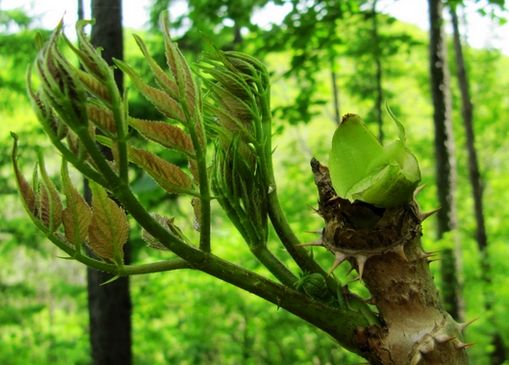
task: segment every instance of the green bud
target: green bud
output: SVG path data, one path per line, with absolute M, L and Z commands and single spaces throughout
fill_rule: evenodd
M 325 278 L 321 274 L 317 273 L 310 274 L 304 275 L 296 282 L 296 288 L 302 291 L 308 295 L 315 298 L 322 299 L 326 298 L 329 294 L 327 284 Z
M 369 203 L 384 208 L 389 208 L 410 202 L 421 178 L 417 159 L 405 145 L 405 133 L 402 123 L 393 118 L 400 132 L 399 139 L 385 146 L 381 145 L 363 122 L 359 116 L 352 114 L 346 114 L 336 131 L 333 138 L 329 161 L 329 166 L 332 184 L 339 196 L 353 201 L 357 200 Z

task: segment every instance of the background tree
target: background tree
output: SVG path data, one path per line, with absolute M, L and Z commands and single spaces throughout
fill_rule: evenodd
M 122 277 L 108 285 L 102 285 L 112 278 L 105 273 L 89 267 L 87 273 L 89 314 L 90 318 L 90 336 L 93 363 L 97 365 L 118 364 L 132 364 L 131 337 L 131 302 L 129 290 L 129 277 Z M 112 63 L 113 58 L 123 59 L 122 4 L 122 0 L 92 0 L 92 18 L 96 20 L 92 27 L 91 42 L 94 46 L 103 48 L 102 56 L 108 63 Z M 115 80 L 119 88 L 123 87 L 123 75 L 118 69 L 115 73 Z M 125 262 L 130 263 L 130 246 L 125 246 Z M 91 193 L 86 182 L 85 188 L 87 199 L 91 202 Z M 104 149 L 105 155 L 110 159 L 112 158 L 111 151 Z
M 488 248 L 488 240 L 486 230 L 484 214 L 482 185 L 481 176 L 475 144 L 473 109 L 473 105 L 470 90 L 469 81 L 465 60 L 459 27 L 459 22 L 457 12 L 459 5 L 452 2 L 448 6 L 452 24 L 457 79 L 461 97 L 461 112 L 466 139 L 465 144 L 468 155 L 468 169 L 470 182 L 472 190 L 473 207 L 476 224 L 476 240 L 480 255 L 481 271 L 481 279 L 484 283 L 484 288 L 485 304 L 487 314 L 494 329 L 492 340 L 493 349 L 491 359 L 491 364 L 502 364 L 506 359 L 505 351 L 503 341 L 497 329 L 497 323 L 492 311 L 493 303 L 492 291 L 493 285 L 491 278 L 492 271 L 489 258 Z
M 447 308 L 453 317 L 459 320 L 463 318 L 463 305 L 461 291 L 461 250 L 456 231 L 457 225 L 457 218 L 455 198 L 456 182 L 456 168 L 453 131 L 451 118 L 450 79 L 446 55 L 447 48 L 444 34 L 442 13 L 443 11 L 442 0 L 429 0 L 430 40 L 429 44 L 430 62 L 431 90 L 434 110 L 433 117 L 435 132 L 435 141 L 437 192 L 440 204 L 440 209 L 437 213 L 437 239 L 443 239 L 446 233 L 450 232 L 449 238 L 452 242 L 453 247 L 445 247 L 441 254 L 442 295 Z

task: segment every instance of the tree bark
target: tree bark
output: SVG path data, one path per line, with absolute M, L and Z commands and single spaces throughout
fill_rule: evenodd
M 468 163 L 469 177 L 472 189 L 472 196 L 474 203 L 474 212 L 476 223 L 476 239 L 480 255 L 481 271 L 481 276 L 485 297 L 485 308 L 488 316 L 493 328 L 497 328 L 495 320 L 492 313 L 493 305 L 492 289 L 491 270 L 488 251 L 488 240 L 485 225 L 483 202 L 483 196 L 480 171 L 478 161 L 477 152 L 475 146 L 475 135 L 473 125 L 473 105 L 471 98 L 469 87 L 469 80 L 465 63 L 457 13 L 455 7 L 451 6 L 449 7 L 452 23 L 456 66 L 458 85 L 460 90 L 462 105 L 462 114 L 463 122 L 466 138 L 466 147 L 468 155 Z M 492 336 L 492 341 L 493 350 L 491 354 L 491 364 L 496 365 L 502 364 L 505 360 L 506 356 L 503 341 L 498 331 L 496 329 Z
M 444 249 L 442 253 L 441 270 L 443 300 L 449 313 L 457 320 L 462 320 L 463 314 L 463 304 L 461 296 L 461 281 L 460 272 L 461 252 L 460 243 L 455 233 L 457 222 L 454 191 L 456 187 L 456 166 L 454 154 L 454 143 L 451 116 L 451 99 L 449 91 L 450 82 L 446 54 L 446 43 L 443 30 L 442 5 L 442 0 L 429 0 L 430 42 L 430 67 L 431 91 L 434 111 L 433 115 L 435 134 L 436 178 L 437 190 L 440 206 L 437 216 L 437 238 L 442 239 L 447 232 L 451 232 L 451 237 L 453 241 L 453 248 Z
M 84 1 L 82 0 L 78 0 L 77 3 L 77 14 L 78 20 L 83 20 L 84 18 Z
M 340 114 L 340 110 L 339 93 L 337 82 L 337 76 L 335 64 L 335 58 L 332 54 L 329 58 L 331 81 L 333 101 L 334 117 L 334 121 L 336 125 L 340 125 L 339 124 L 341 120 Z
M 124 364 L 128 365 L 132 363 L 131 340 L 131 301 L 129 291 L 129 277 L 122 277 L 109 284 L 100 285 L 111 279 L 111 275 L 93 269 L 87 268 L 87 282 L 90 324 L 90 337 L 92 353 L 92 360 L 94 365 L 103 365 Z M 92 17 L 96 20 L 92 28 L 91 39 L 92 44 L 103 49 L 102 56 L 110 64 L 113 57 L 123 59 L 123 51 L 122 12 L 121 0 L 92 0 Z M 114 76 L 118 86 L 122 89 L 123 85 L 122 73 L 117 69 Z M 125 262 L 129 263 L 129 245 L 125 245 Z M 105 155 L 112 157 L 110 151 L 104 151 Z

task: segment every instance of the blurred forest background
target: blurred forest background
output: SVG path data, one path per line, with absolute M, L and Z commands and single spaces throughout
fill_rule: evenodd
M 152 0 L 145 13 L 137 15 L 147 20 L 145 29 L 124 29 L 124 59 L 140 71 L 149 70 L 131 35 L 140 34 L 163 65 L 163 46 L 157 22 L 159 12 L 178 4 L 183 11 L 172 17 L 174 35 L 190 61 L 198 61 L 202 50 L 212 46 L 245 51 L 265 61 L 272 74 L 272 96 L 276 171 L 281 199 L 293 228 L 303 241 L 313 241 L 323 222 L 312 212 L 318 198 L 308 162 L 313 155 L 326 164 L 331 138 L 341 114 L 352 112 L 363 116 L 378 136 L 389 141 L 398 134 L 383 106 L 386 102 L 406 127 L 410 147 L 419 158 L 425 188 L 417 197 L 423 212 L 438 207 L 433 118 L 427 32 L 378 10 L 377 1 L 300 0 Z M 424 245 L 428 251 L 452 252 L 456 256 L 464 319 L 480 318 L 467 333 L 467 342 L 476 343 L 470 351 L 472 364 L 500 364 L 505 360 L 490 360 L 489 353 L 509 351 L 509 263 L 508 256 L 509 220 L 509 147 L 507 140 L 509 107 L 509 58 L 496 48 L 475 49 L 468 46 L 468 34 L 459 34 L 471 95 L 463 99 L 458 83 L 458 53 L 454 46 L 450 13 L 456 16 L 464 30 L 463 11 L 475 5 L 495 26 L 505 22 L 504 1 L 446 3 L 444 11 L 447 34 L 454 142 L 453 167 L 457 174 L 454 190 L 457 225 L 441 233 L 434 217 L 424 223 Z M 36 29 L 37 19 L 19 8 L 6 10 L 0 4 L 0 364 L 87 364 L 91 363 L 86 268 L 72 261 L 57 259 L 61 252 L 44 239 L 25 215 L 16 191 L 10 160 L 10 130 L 17 132 L 26 145 L 42 147 L 56 175 L 59 161 L 33 115 L 25 91 L 25 70 L 35 57 L 34 36 L 37 31 L 47 36 L 51 29 Z M 190 270 L 130 277 L 130 296 L 132 304 L 132 362 L 137 365 L 168 364 L 358 364 L 363 360 L 339 348 L 326 335 L 270 304 L 208 276 Z M 254 270 L 264 271 L 244 247 L 238 234 L 215 205 L 213 224 L 213 241 L 220 254 Z M 141 171 L 133 172 L 135 191 L 145 205 L 185 222 L 189 214 L 188 205 L 165 193 Z M 132 261 L 141 262 L 164 256 L 160 251 L 146 249 L 141 238 L 134 233 L 130 239 Z M 473 135 L 480 174 L 478 190 L 484 202 L 481 213 L 473 195 L 471 153 L 467 147 Z M 157 118 L 150 106 L 134 90 L 130 91 L 132 114 L 146 118 Z M 267 27 L 256 26 L 252 16 L 276 11 L 283 12 L 282 21 Z M 474 103 L 473 129 L 465 128 L 463 107 L 469 98 Z M 32 166 L 36 156 L 26 147 L 21 160 Z M 315 254 L 327 268 L 332 260 L 329 254 L 316 250 Z M 485 241 L 479 242 L 479 213 L 484 217 Z M 439 261 L 433 267 L 439 285 L 442 275 Z M 65 28 L 72 34 L 72 23 Z

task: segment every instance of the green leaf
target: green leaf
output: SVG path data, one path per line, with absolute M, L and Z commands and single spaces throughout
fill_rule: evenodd
M 389 208 L 410 202 L 413 197 L 413 193 L 420 181 L 420 171 L 417 160 L 405 144 L 405 131 L 402 123 L 394 119 L 399 131 L 399 139 L 386 146 L 381 145 L 363 122 L 359 116 L 347 113 L 333 136 L 332 147 L 329 158 L 329 167 L 332 184 L 338 195 L 346 199 L 363 201 L 380 207 Z

